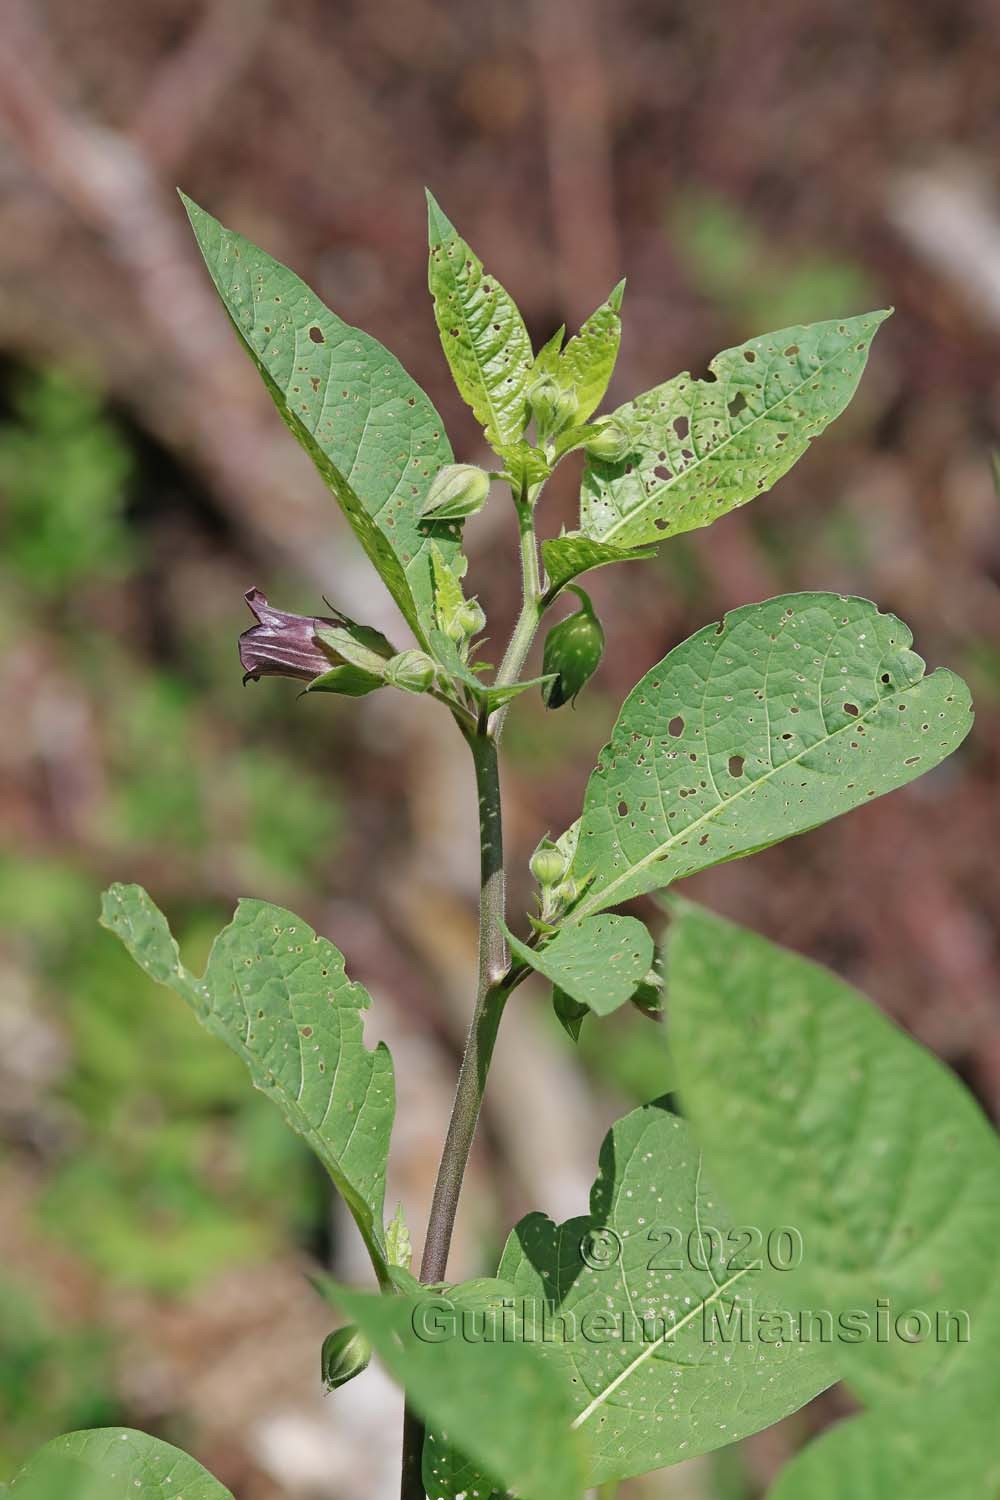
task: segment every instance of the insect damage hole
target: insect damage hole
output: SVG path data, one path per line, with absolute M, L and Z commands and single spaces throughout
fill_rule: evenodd
M 859 709 L 857 705 L 851 702 L 845 702 L 843 705 L 843 711 L 852 717 L 857 717 L 859 714 Z
M 745 758 L 741 755 L 735 754 L 729 757 L 728 766 L 729 775 L 736 779 L 743 775 L 745 763 Z
M 673 737 L 681 737 L 685 727 L 685 722 L 682 716 L 678 715 L 671 719 L 668 725 L 668 733 Z
M 325 343 L 325 336 L 320 328 L 316 325 L 311 325 L 308 331 L 309 337 L 312 342 L 319 344 Z

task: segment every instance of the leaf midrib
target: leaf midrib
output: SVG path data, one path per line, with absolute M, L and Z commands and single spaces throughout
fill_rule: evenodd
M 669 492 L 710 460 L 714 460 L 727 446 L 743 435 L 751 431 L 755 425 L 767 418 L 781 406 L 804 389 L 816 375 L 823 372 L 839 358 L 844 357 L 842 349 L 839 354 L 821 363 L 804 379 L 797 385 L 783 394 L 781 399 L 763 410 L 751 421 L 695 460 L 682 471 L 647 495 L 641 504 L 619 515 L 619 519 L 598 539 L 604 541 L 610 539 L 633 518 L 641 516 L 664 494 Z M 707 382 L 693 379 L 692 383 L 699 391 Z M 689 371 L 686 376 L 677 376 L 675 380 L 690 378 Z M 725 391 L 729 389 L 731 382 L 726 380 Z M 805 441 L 807 445 L 811 437 L 807 435 Z M 635 401 L 628 404 L 634 409 Z
M 832 742 L 847 731 L 856 732 L 858 727 L 881 709 L 883 705 L 893 702 L 918 689 L 932 679 L 935 673 L 895 693 L 879 699 L 873 707 L 821 739 L 815 741 L 736 792 L 727 800 L 722 801 L 638 860 L 597 893 L 598 903 L 584 901 L 570 916 L 574 924 L 614 904 L 608 897 L 637 872 L 646 869 L 674 847 L 682 838 L 686 839 L 701 826 L 714 818 L 776 776 L 797 764 L 806 756 Z M 673 881 L 668 878 L 662 885 L 665 890 Z M 581 836 L 585 830 L 581 826 Z
M 659 1338 L 644 1347 L 640 1354 L 607 1385 L 572 1422 L 571 1430 L 579 1429 L 641 1365 L 668 1341 L 674 1337 L 710 1306 L 721 1298 L 727 1290 L 749 1272 L 750 1266 L 742 1268 L 725 1282 L 716 1286 L 715 1291 L 705 1298 Z
M 453 267 L 445 252 L 445 240 L 438 242 L 446 260 L 446 273 L 450 279 L 455 292 L 462 323 L 467 335 L 467 340 L 479 377 L 480 387 L 484 394 L 492 435 L 498 442 L 515 441 L 516 433 L 509 436 L 500 424 L 500 414 L 496 408 L 486 375 L 485 368 L 479 356 L 461 288 Z M 513 316 L 516 324 L 517 313 L 512 300 L 500 283 L 493 278 L 498 292 L 502 292 L 507 305 L 508 315 Z M 480 289 L 486 273 L 482 262 L 466 244 L 465 250 L 469 258 L 475 261 L 478 271 Z M 459 236 L 454 234 L 455 243 L 464 245 Z

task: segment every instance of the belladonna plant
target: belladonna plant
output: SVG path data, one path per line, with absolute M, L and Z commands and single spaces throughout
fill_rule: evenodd
M 745 605 L 703 628 L 646 671 L 628 696 L 587 784 L 578 820 L 534 852 L 537 909 L 525 918 L 506 909 L 498 759 L 506 717 L 520 693 L 540 693 L 552 710 L 573 700 L 599 666 L 604 629 L 576 579 L 596 567 L 638 563 L 677 534 L 713 524 L 771 487 L 851 400 L 885 311 L 780 330 L 718 354 L 705 381 L 683 373 L 598 416 L 619 348 L 623 284 L 566 340 L 562 329 L 535 353 L 517 305 L 431 199 L 429 282 L 444 355 L 497 460 L 490 470 L 457 461 L 433 404 L 384 347 L 331 312 L 293 273 L 186 199 L 191 225 L 224 307 L 286 424 L 309 454 L 412 633 L 402 644 L 342 615 L 293 617 L 248 594 L 257 622 L 240 641 L 247 674 L 288 673 L 335 697 L 396 690 L 433 695 L 472 752 L 481 834 L 480 952 L 467 1041 L 417 1272 L 403 1214 L 387 1222 L 382 1198 L 395 1104 L 390 1052 L 362 1040 L 369 1000 L 332 942 L 290 912 L 247 898 L 217 939 L 201 976 L 184 967 L 163 915 L 140 887 L 112 886 L 101 918 L 148 974 L 181 996 L 313 1149 L 352 1214 L 372 1266 L 367 1287 L 315 1278 L 337 1316 L 317 1330 L 316 1359 L 331 1390 L 362 1374 L 371 1353 L 405 1389 L 403 1500 L 515 1494 L 525 1500 L 566 1500 L 742 1439 L 843 1381 L 859 1410 L 802 1451 L 777 1480 L 771 1500 L 997 1494 L 1000 1478 L 994 1430 L 1000 1375 L 993 1337 L 1000 1324 L 1000 1155 L 994 1133 L 960 1083 L 841 979 L 676 895 L 682 878 L 812 829 L 934 769 L 970 731 L 969 692 L 950 670 L 926 672 L 905 625 L 864 598 L 808 591 Z M 449 1281 L 449 1245 L 498 1028 L 508 1005 L 531 1003 L 524 981 L 540 975 L 570 1037 L 629 1003 L 665 1013 L 646 1043 L 662 1057 L 663 1095 L 612 1124 L 580 1216 L 557 1226 L 539 1210 L 513 1227 L 498 1264 L 472 1283 Z M 192 1460 L 145 1434 L 116 1430 L 72 1434 L 49 1443 L 12 1481 L 15 1495 L 68 1494 L 71 1481 L 106 1500 L 220 1500 L 226 1490 Z M 509 506 L 519 541 L 522 597 L 514 630 L 495 671 L 477 659 L 486 617 L 467 584 L 462 521 L 483 505 Z M 560 461 L 583 449 L 578 527 L 546 536 L 544 487 Z M 530 647 L 543 626 L 542 677 L 525 676 Z M 552 624 L 570 590 L 579 608 Z

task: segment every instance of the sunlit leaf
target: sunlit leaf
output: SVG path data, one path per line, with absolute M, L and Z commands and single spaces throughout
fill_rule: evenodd
M 570 1396 L 573 1429 L 585 1438 L 592 1454 L 591 1485 L 622 1479 L 706 1452 L 764 1428 L 802 1405 L 837 1378 L 830 1350 L 802 1343 L 742 1339 L 736 1331 L 742 1308 L 764 1316 L 778 1307 L 747 1255 L 743 1229 L 725 1210 L 703 1176 L 699 1153 L 685 1123 L 656 1103 L 633 1112 L 615 1124 L 604 1143 L 589 1213 L 558 1225 L 537 1212 L 523 1219 L 510 1234 L 498 1275 L 512 1286 L 513 1330 L 539 1354 Z M 430 1491 L 443 1500 L 459 1500 L 454 1486 Z M 470 1478 L 467 1468 L 454 1464 L 463 1483 Z
M 458 523 L 420 521 L 420 514 L 435 474 L 454 457 L 440 418 L 430 401 L 390 352 L 371 336 L 341 321 L 295 274 L 241 236 L 228 230 L 190 200 L 183 198 L 205 262 L 235 328 L 256 365 L 284 421 L 312 459 L 341 506 L 353 530 L 423 645 L 434 616 L 429 556 L 431 541 L 436 541 L 449 563 L 458 551 Z
M 526 392 L 533 359 L 530 338 L 515 302 L 495 278 L 486 273 L 482 264 L 428 192 L 429 282 L 440 339 L 458 390 L 484 428 L 489 443 L 499 450 L 520 438 L 526 424 Z
M 141 887 L 115 884 L 103 895 L 101 923 L 118 937 L 147 975 L 179 993 L 204 1025 L 243 1060 L 255 1085 L 277 1103 L 287 1122 L 318 1155 L 354 1216 L 378 1272 L 386 1274 L 382 1234 L 385 1169 L 394 1110 L 394 1083 L 391 1056 L 382 1042 L 371 1052 L 364 1046 L 362 1013 L 371 1002 L 363 987 L 347 978 L 341 953 L 293 913 L 257 900 L 241 900 L 231 923 L 215 939 L 204 975 L 199 979 L 185 969 L 164 917 Z
M 652 937 L 642 923 L 632 917 L 604 914 L 566 928 L 540 948 L 534 949 L 507 933 L 510 948 L 518 958 L 548 979 L 560 990 L 598 1015 L 607 1015 L 629 1000 L 652 965 L 654 949 Z
M 819 825 L 930 770 L 955 749 L 971 728 L 969 693 L 961 679 L 943 668 L 926 677 L 907 627 L 866 600 L 805 592 L 739 608 L 675 648 L 639 682 L 627 699 L 587 787 L 574 868 L 594 876 L 574 915 L 581 917 Z
M 603 398 L 615 366 L 621 335 L 620 311 L 625 284 L 623 279 L 613 290 L 607 300 L 587 318 L 577 335 L 571 338 L 561 353 L 557 366 L 560 384 L 575 389 L 578 405 L 575 421 L 582 424 L 593 414 Z
M 581 495 L 581 531 L 595 539 L 630 548 L 708 524 L 767 490 L 804 454 L 810 443 L 849 403 L 864 369 L 873 335 L 890 312 L 882 311 L 851 319 L 787 328 L 723 352 L 710 363 L 711 380 L 695 380 L 687 372 L 619 407 L 612 416 L 637 432 L 636 451 L 618 462 L 587 461 Z
M 653 550 L 633 550 L 595 541 L 578 533 L 571 533 L 542 541 L 541 548 L 548 589 L 553 594 L 583 572 L 613 563 L 648 559 L 656 556 Z

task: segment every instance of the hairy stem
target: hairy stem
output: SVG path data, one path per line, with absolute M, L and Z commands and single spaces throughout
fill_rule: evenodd
M 510 685 L 519 677 L 541 619 L 544 608 L 531 498 L 525 492 L 517 502 L 519 524 L 523 598 L 522 607 L 509 643 L 495 680 L 496 685 Z M 490 720 L 490 729 L 495 739 L 499 740 L 508 708 L 509 703 L 495 710 Z
M 478 1118 L 497 1028 L 507 994 L 504 984 L 508 966 L 508 953 L 500 924 L 504 916 L 504 877 L 497 744 L 489 733 L 469 737 L 476 771 L 481 850 L 479 972 L 476 1000 L 458 1078 L 457 1089 L 434 1192 L 421 1271 L 423 1282 L 443 1281 L 460 1190 Z
M 500 708 L 474 732 L 458 720 L 471 748 L 475 770 L 480 832 L 480 889 L 479 968 L 476 998 L 458 1078 L 457 1088 L 434 1191 L 420 1275 L 424 1284 L 444 1281 L 461 1188 L 478 1121 L 497 1032 L 504 1005 L 518 978 L 510 973 L 509 955 L 501 924 L 505 916 L 505 888 L 498 758 L 498 744 L 506 709 Z M 517 500 L 523 588 L 522 608 L 495 682 L 503 686 L 518 680 L 542 613 L 538 554 L 530 500 L 526 492 Z M 424 1500 L 421 1464 L 425 1428 L 409 1405 L 404 1416 L 401 1500 Z

